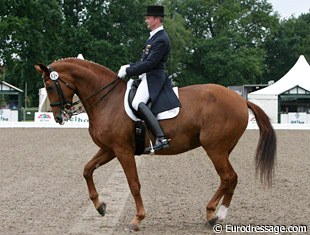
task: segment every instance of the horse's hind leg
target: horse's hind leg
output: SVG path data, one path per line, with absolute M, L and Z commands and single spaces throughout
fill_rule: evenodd
M 207 205 L 206 209 L 207 211 L 207 221 L 212 225 L 219 221 L 222 222 L 226 217 L 227 213 L 232 197 L 234 193 L 234 190 L 237 184 L 237 175 L 230 163 L 228 157 L 228 153 L 224 153 L 214 152 L 209 151 L 208 154 L 210 158 L 213 163 L 216 170 L 220 177 L 220 185 L 216 192 L 212 198 Z M 216 215 L 214 215 L 218 204 L 223 197 L 223 201 Z
M 104 216 L 106 211 L 106 205 L 104 202 L 100 202 L 99 199 L 99 195 L 96 189 L 93 179 L 93 174 L 94 170 L 98 168 L 100 166 L 105 164 L 115 158 L 116 157 L 112 154 L 105 152 L 101 149 L 100 149 L 94 157 L 85 165 L 83 175 L 86 181 L 88 189 L 89 195 L 89 197 L 92 201 L 95 207 L 99 213 L 100 215 Z

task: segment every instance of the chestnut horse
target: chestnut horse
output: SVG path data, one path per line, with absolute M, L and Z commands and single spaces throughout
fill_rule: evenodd
M 245 99 L 236 93 L 222 86 L 213 84 L 187 86 L 179 89 L 179 95 L 181 106 L 178 116 L 172 119 L 164 120 L 160 122 L 170 142 L 170 148 L 164 149 L 154 153 L 160 155 L 169 155 L 178 154 L 202 146 L 213 163 L 220 178 L 220 185 L 212 198 L 206 206 L 206 220 L 212 225 L 225 219 L 237 182 L 237 175 L 229 161 L 229 155 L 246 129 L 248 122 L 248 108 L 254 113 L 260 132 L 259 141 L 256 152 L 255 161 L 256 170 L 263 184 L 271 186 L 276 152 L 276 136 L 268 117 L 261 108 Z M 104 217 L 106 210 L 106 204 L 100 201 L 93 179 L 93 171 L 116 157 L 124 170 L 130 189 L 136 205 L 136 213 L 128 228 L 134 231 L 140 230 L 140 223 L 145 217 L 145 212 L 140 192 L 140 184 L 135 159 L 135 137 L 134 133 L 135 123 L 126 114 L 124 108 L 124 96 L 126 89 L 126 81 L 122 80 L 113 72 L 107 68 L 93 62 L 72 58 L 57 60 L 48 66 L 41 64 L 35 65 L 36 70 L 42 75 L 56 123 L 62 124 L 75 113 L 72 110 L 72 99 L 75 93 L 79 97 L 89 117 L 89 132 L 93 140 L 100 149 L 97 153 L 85 166 L 83 174 L 87 184 L 90 198 L 99 213 Z M 216 213 L 216 208 L 222 199 L 221 205 Z M 146 134 L 146 138 L 155 139 Z

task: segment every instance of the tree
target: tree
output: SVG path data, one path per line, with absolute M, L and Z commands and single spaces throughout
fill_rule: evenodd
M 42 82 L 36 79 L 37 75 L 32 65 L 40 61 L 46 61 L 58 53 L 54 48 L 58 48 L 59 40 L 58 32 L 59 32 L 62 20 L 61 12 L 57 1 L 31 0 L 33 1 L 15 1 L 3 0 L 1 4 L 1 13 L 0 17 L 1 21 L 0 28 L 0 57 L 7 68 L 6 79 L 17 87 L 24 88 L 26 83 L 28 84 L 31 105 L 38 103 L 38 89 L 42 86 Z
M 1 0 L 0 5 L 0 66 L 6 66 L 5 74 L 6 80 L 14 85 L 23 89 L 27 82 L 30 105 L 38 106 L 38 89 L 44 86 L 33 68 L 34 63 L 42 62 L 48 64 L 57 59 L 68 57 L 76 57 L 80 52 L 87 59 L 106 66 L 115 71 L 122 65 L 139 60 L 144 43 L 148 36 L 144 18 L 146 6 L 160 2 L 166 7 L 165 27 L 170 37 L 172 48 L 167 65 L 168 73 L 179 86 L 201 83 L 218 83 L 226 86 L 265 82 L 279 78 L 291 67 L 300 54 L 304 54 L 309 62 L 310 56 L 309 13 L 296 18 L 280 21 L 279 16 L 273 13 L 272 6 L 265 0 L 145 0 L 52 0 L 48 1 L 40 0 Z
M 181 75 L 182 84 L 186 85 L 186 79 L 190 76 L 194 77 L 189 83 L 203 83 L 212 82 L 224 85 L 235 85 L 247 83 L 255 83 L 259 81 L 264 71 L 264 51 L 262 47 L 266 38 L 270 33 L 272 28 L 277 22 L 277 18 L 270 15 L 272 8 L 270 4 L 265 1 L 237 1 L 233 0 L 219 1 L 190 0 L 185 2 L 181 0 L 175 0 L 171 6 L 177 12 L 184 17 L 187 24 L 187 29 L 191 30 L 193 36 L 192 59 L 186 62 L 185 67 L 187 71 L 183 71 Z
M 65 19 L 62 34 L 66 39 L 63 52 L 64 55 L 82 53 L 88 59 L 99 63 L 106 66 L 115 71 L 123 64 L 137 59 L 137 52 L 141 52 L 141 47 L 146 39 L 143 14 L 147 1 L 138 0 L 134 1 L 130 0 L 117 0 L 103 1 L 86 0 L 82 1 L 64 1 L 62 5 Z
M 115 70 L 121 65 L 133 60 L 133 55 L 137 53 L 138 49 L 138 41 L 142 39 L 143 13 L 147 2 L 139 0 L 133 2 L 128 0 L 116 0 L 106 1 L 84 0 L 80 1 L 72 0 L 59 1 L 55 0 L 51 1 L 35 0 L 25 1 L 4 0 L 0 5 L 1 13 L 0 17 L 1 21 L 0 26 L 0 61 L 6 65 L 7 69 L 6 78 L 14 85 L 22 88 L 28 83 L 28 94 L 30 94 L 30 105 L 37 106 L 38 102 L 38 89 L 43 86 L 42 81 L 38 79 L 35 71 L 32 66 L 39 62 L 50 63 L 54 60 L 66 57 L 74 57 L 79 53 L 83 53 L 87 59 L 97 62 Z M 133 22 L 133 24 L 127 24 L 127 22 Z M 124 11 L 127 12 L 124 16 Z
M 300 55 L 304 55 L 310 62 L 310 47 L 309 49 L 310 41 L 309 27 L 310 23 L 310 13 L 306 14 L 303 14 L 297 18 L 293 17 L 282 21 L 280 25 L 276 29 L 274 33 L 270 35 L 266 42 L 265 47 L 267 52 L 265 62 L 267 66 L 265 72 L 264 77 L 265 83 L 269 80 L 277 80 L 287 73 L 290 68 L 295 64 Z

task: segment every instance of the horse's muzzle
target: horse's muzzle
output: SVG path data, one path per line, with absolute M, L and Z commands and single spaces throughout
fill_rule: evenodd
M 55 116 L 54 120 L 56 121 L 54 122 L 61 124 L 59 125 L 64 125 L 66 121 L 67 121 L 71 118 L 72 114 L 67 112 L 66 110 L 64 111 L 62 111 L 56 115 Z
M 63 115 L 57 115 L 57 117 L 56 115 L 54 119 L 55 121 L 55 122 L 60 124 L 61 126 L 64 122 L 62 116 Z
M 61 115 L 57 115 L 55 118 L 55 122 L 61 124 L 63 121 Z

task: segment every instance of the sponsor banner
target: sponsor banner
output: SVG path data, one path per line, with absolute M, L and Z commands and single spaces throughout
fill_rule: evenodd
M 307 113 L 288 113 L 288 122 L 291 124 L 305 124 L 307 121 Z
M 0 109 L 0 122 L 17 122 L 18 120 L 18 111 L 16 110 L 4 109 Z
M 281 119 L 281 123 L 294 124 L 310 124 L 310 114 L 304 113 L 299 113 L 295 112 L 297 113 L 290 113 L 282 114 L 280 115 Z
M 64 126 L 69 126 L 84 127 L 88 127 L 89 123 L 89 121 L 88 117 L 86 113 L 81 113 L 81 114 L 73 116 L 73 117 L 66 122 L 65 122 Z M 59 125 L 59 124 L 55 122 L 54 117 L 52 112 L 36 112 L 35 115 L 35 123 L 49 124 L 52 124 Z
M 46 112 L 42 113 L 44 112 L 35 112 L 35 118 L 34 116 L 35 121 L 34 119 L 35 122 L 48 123 L 56 123 L 54 119 L 54 117 L 52 113 Z

